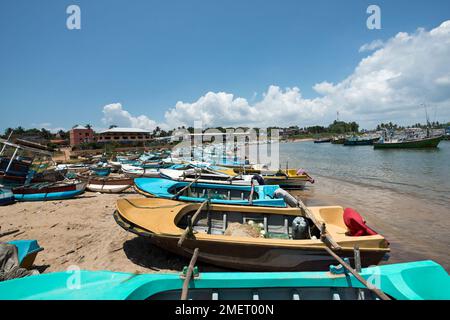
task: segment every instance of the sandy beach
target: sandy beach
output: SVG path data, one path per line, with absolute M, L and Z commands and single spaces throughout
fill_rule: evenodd
M 64 271 L 71 266 L 76 266 L 85 270 L 106 270 L 137 273 L 145 273 L 161 271 L 178 271 L 189 262 L 165 252 L 148 244 L 145 240 L 125 231 L 116 224 L 112 215 L 114 211 L 116 200 L 123 197 L 141 197 L 133 192 L 118 195 L 86 193 L 78 198 L 70 200 L 58 201 L 17 203 L 6 207 L 0 207 L 1 232 L 19 229 L 18 233 L 0 238 L 2 242 L 21 239 L 36 239 L 44 249 L 38 256 L 35 262 L 35 267 L 42 272 L 51 272 Z

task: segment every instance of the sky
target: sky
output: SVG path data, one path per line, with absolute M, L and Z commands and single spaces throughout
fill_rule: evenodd
M 46 128 L 53 131 L 70 129 L 75 124 L 90 124 L 99 130 L 113 125 L 150 129 L 157 126 L 167 129 L 201 123 L 204 127 L 221 126 L 290 126 L 327 125 L 336 119 L 358 122 L 364 128 L 374 128 L 378 123 L 390 121 L 404 125 L 425 122 L 425 103 L 431 121 L 450 122 L 450 0 L 415 1 L 393 0 L 380 1 L 350 0 L 309 1 L 289 0 L 231 0 L 227 1 L 197 0 L 172 0 L 168 1 L 138 0 L 42 0 L 38 1 L 0 0 L 0 131 L 15 126 Z M 65 11 L 69 5 L 78 5 L 81 11 L 81 30 L 68 30 L 66 23 L 69 16 Z M 381 30 L 367 29 L 367 8 L 374 3 L 381 9 Z

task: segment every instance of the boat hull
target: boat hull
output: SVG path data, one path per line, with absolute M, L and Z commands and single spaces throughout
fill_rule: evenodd
M 163 249 L 188 258 L 191 257 L 195 248 L 199 248 L 199 260 L 220 267 L 244 271 L 266 271 L 270 272 L 279 271 L 283 272 L 290 271 L 322 271 L 327 270 L 330 265 L 337 262 L 325 250 L 321 249 L 277 248 L 272 246 L 269 250 L 266 246 L 245 245 L 241 245 L 234 243 L 222 243 L 214 241 L 198 241 L 186 240 L 181 249 L 177 245 L 179 238 L 159 237 L 150 237 L 152 243 L 157 246 Z M 386 253 L 385 251 L 361 252 L 361 262 L 363 267 L 367 267 L 373 265 L 378 265 L 382 260 Z M 353 250 L 335 252 L 342 258 L 349 258 L 352 264 L 354 255 Z
M 416 148 L 437 148 L 440 142 L 442 141 L 443 137 L 434 137 L 436 138 L 432 138 L 415 141 L 410 141 L 395 143 L 375 143 L 374 145 L 374 149 L 395 149 Z
M 364 299 L 376 299 L 373 294 L 364 289 L 363 285 L 353 276 L 335 275 L 328 272 L 274 272 L 270 273 L 202 272 L 198 277 L 194 277 L 189 287 L 188 300 L 252 300 L 256 297 L 260 300 L 330 300 L 334 299 L 353 300 L 358 299 L 360 289 L 364 290 Z M 83 279 L 76 291 L 67 285 L 73 276 L 70 272 L 49 273 L 7 281 L 0 283 L 0 300 L 167 300 L 179 300 L 184 281 L 180 273 L 136 274 L 102 271 L 82 271 L 78 274 Z M 432 261 L 419 261 L 362 269 L 360 276 L 368 281 L 378 275 L 377 287 L 386 294 L 397 300 L 450 300 L 450 277 L 441 266 Z
M 39 189 L 27 188 L 23 189 L 13 190 L 14 196 L 16 201 L 44 201 L 61 200 L 70 199 L 82 194 L 86 188 L 86 183 L 79 183 L 71 185 L 56 187 L 52 187 Z
M 92 192 L 109 193 L 114 193 L 114 194 L 123 192 L 130 188 L 131 188 L 132 185 L 126 184 L 128 185 L 116 185 L 96 184 L 92 184 L 92 183 L 87 185 L 87 190 Z

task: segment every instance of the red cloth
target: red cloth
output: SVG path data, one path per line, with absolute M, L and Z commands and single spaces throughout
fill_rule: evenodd
M 347 207 L 344 211 L 344 221 L 346 225 L 349 230 L 348 235 L 357 237 L 362 236 L 373 235 L 377 235 L 377 233 L 373 230 L 368 227 L 363 219 L 360 214 L 353 209 Z

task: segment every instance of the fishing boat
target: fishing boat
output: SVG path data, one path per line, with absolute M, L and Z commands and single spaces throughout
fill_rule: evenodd
M 341 145 L 345 143 L 346 138 L 341 136 L 337 137 L 334 137 L 331 142 L 333 144 L 337 144 Z
M 285 199 L 279 199 L 275 198 L 275 191 L 279 189 L 279 186 L 253 186 L 225 185 L 215 184 L 182 182 L 158 178 L 139 178 L 134 181 L 136 190 L 140 193 L 150 197 L 154 197 L 168 199 L 175 199 L 188 202 L 202 202 L 210 198 L 212 203 L 243 205 L 286 207 Z
M 304 169 L 288 169 L 270 170 L 266 165 L 254 165 L 250 168 L 225 168 L 213 166 L 210 167 L 212 170 L 226 174 L 230 176 L 238 174 L 247 175 L 259 175 L 263 179 L 262 183 L 269 185 L 278 185 L 280 188 L 292 190 L 300 190 L 304 188 L 308 182 L 313 184 L 315 181 Z
M 60 200 L 73 198 L 81 194 L 85 191 L 87 183 L 78 181 L 62 181 L 64 182 L 35 184 L 28 186 L 19 187 L 13 189 L 14 196 L 17 201 L 39 201 Z
M 90 170 L 97 176 L 102 177 L 106 177 L 110 175 L 111 173 L 111 167 L 94 167 Z
M 278 185 L 282 188 L 291 190 L 302 189 L 305 187 L 308 182 L 313 184 L 316 181 L 312 177 L 303 170 L 289 169 L 279 170 L 275 174 L 265 173 L 263 170 L 260 174 L 264 180 L 265 184 L 272 185 Z
M 2 147 L 0 150 L 0 181 L 3 185 L 12 186 L 16 186 L 23 185 L 28 179 L 32 178 L 30 174 L 31 169 L 34 160 L 37 155 L 44 158 L 51 158 L 52 154 L 47 148 L 24 140 L 16 139 L 18 143 L 12 143 L 10 140 L 12 133 L 12 131 L 7 141 L 0 138 L 0 143 Z M 10 157 L 5 156 L 9 148 L 13 149 L 12 154 Z M 23 156 L 24 152 L 32 156 Z
M 316 144 L 329 143 L 333 140 L 330 138 L 320 138 L 322 139 L 318 139 L 314 140 L 315 145 Z
M 60 164 L 56 166 L 56 170 L 64 171 L 68 173 L 76 174 L 88 172 L 90 168 L 89 167 L 88 165 L 80 163 L 81 164 Z
M 156 177 L 160 177 L 160 173 L 158 169 L 152 168 L 144 168 L 136 166 L 123 164 L 121 169 L 122 173 L 126 175 L 126 176 L 130 178 L 149 177 L 149 178 Z
M 167 179 L 178 181 L 189 182 L 196 181 L 200 183 L 219 184 L 239 185 L 243 185 L 250 186 L 254 180 L 252 175 L 247 175 L 237 174 L 231 175 L 227 173 L 216 171 L 208 167 L 201 168 L 195 168 L 184 170 L 164 169 L 160 169 L 159 172 L 161 177 Z
M 128 189 L 133 186 L 134 181 L 132 178 L 114 177 L 108 176 L 110 177 L 97 177 L 82 175 L 78 175 L 79 180 L 87 182 L 86 189 L 92 192 L 109 193 L 120 193 Z
M 374 149 L 394 149 L 417 148 L 437 148 L 440 142 L 444 139 L 444 135 L 432 136 L 429 130 L 427 130 L 426 134 L 422 134 L 422 132 L 418 132 L 415 130 L 411 129 L 409 130 L 405 130 L 404 134 L 400 136 L 396 136 L 393 132 L 389 132 L 386 130 L 383 135 L 379 142 L 374 143 Z
M 372 145 L 377 141 L 381 138 L 380 137 L 364 136 L 352 136 L 352 137 L 345 139 L 343 146 L 363 146 Z
M 11 190 L 4 188 L 0 185 L 0 206 L 2 206 L 10 204 L 15 202 L 15 200 L 13 192 Z
M 38 253 L 44 250 L 43 248 L 39 246 L 37 240 L 18 240 L 14 241 L 6 242 L 17 247 L 18 253 L 19 267 L 27 269 L 31 269 L 34 262 Z
M 359 236 L 350 236 L 346 234 L 349 230 L 344 221 L 342 207 L 310 207 L 307 211 L 315 223 L 311 224 L 309 219 L 304 218 L 305 212 L 298 208 L 286 208 L 241 206 L 214 204 L 188 204 L 181 202 L 163 199 L 122 199 L 117 201 L 117 209 L 114 214 L 117 223 L 126 230 L 148 239 L 157 246 L 182 256 L 191 256 L 195 248 L 200 248 L 199 260 L 223 267 L 247 271 L 278 271 L 323 270 L 335 261 L 327 252 L 317 224 L 323 231 L 326 227 L 327 232 L 339 248 L 337 252 L 341 256 L 353 259 L 353 248 L 357 244 L 361 251 L 362 267 L 378 264 L 389 251 L 389 244 L 384 237 L 378 234 Z M 251 236 L 233 233 L 235 228 L 251 229 Z M 190 234 L 182 246 L 177 245 L 185 234 Z M 304 227 L 300 233 L 298 228 L 300 223 Z
M 187 299 L 192 300 L 361 300 L 374 300 L 379 299 L 374 293 L 368 290 L 352 275 L 341 275 L 323 271 L 321 272 L 281 272 L 267 273 L 215 272 L 196 272 L 188 284 Z M 0 300 L 180 300 L 186 273 L 146 274 L 137 274 L 103 271 L 80 271 L 80 286 L 75 290 L 67 285 L 73 276 L 71 272 L 51 273 L 11 280 L 0 283 Z M 370 281 L 375 275 L 378 280 L 376 285 L 383 293 L 396 300 L 450 300 L 450 277 L 442 266 L 432 261 L 417 261 L 362 269 L 360 274 L 363 279 Z

